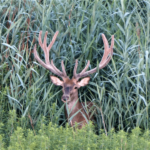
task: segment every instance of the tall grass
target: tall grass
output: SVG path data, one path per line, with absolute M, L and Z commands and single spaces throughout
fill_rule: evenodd
M 64 105 L 60 100 L 62 92 L 60 88 L 53 85 L 49 78 L 50 72 L 46 70 L 42 67 L 34 60 L 34 56 L 32 52 L 34 44 L 38 44 L 38 34 L 41 29 L 44 35 L 45 31 L 49 32 L 47 42 L 49 44 L 56 30 L 60 31 L 58 37 L 51 50 L 50 59 L 53 59 L 56 66 L 60 69 L 60 63 L 63 58 L 67 73 L 71 78 L 76 58 L 79 59 L 79 64 L 78 71 L 82 70 L 88 59 L 91 63 L 90 68 L 97 66 L 102 57 L 104 49 L 101 34 L 104 33 L 110 43 L 111 39 L 111 35 L 115 35 L 115 42 L 113 58 L 109 65 L 92 76 L 89 85 L 79 90 L 79 96 L 81 101 L 92 101 L 97 108 L 98 112 L 96 117 L 97 121 L 96 126 L 100 129 L 104 128 L 104 123 L 108 132 L 113 128 L 117 130 L 121 129 L 128 130 L 137 126 L 146 129 L 150 127 L 149 120 L 150 91 L 149 78 L 150 80 L 149 67 L 150 62 L 149 55 L 149 51 L 150 4 L 148 0 L 143 1 L 127 0 L 89 0 L 81 1 L 77 0 L 73 1 L 69 0 L 33 0 L 4 0 L 0 0 L 0 7 L 0 83 L 0 115 L 1 121 L 4 117 L 7 123 L 7 111 L 11 109 L 15 109 L 20 117 L 26 117 L 22 126 L 31 128 L 34 130 L 38 125 L 41 120 L 42 116 L 46 117 L 47 122 L 51 121 L 60 125 L 64 124 L 66 119 L 63 111 Z M 44 56 L 40 46 L 37 46 L 38 52 L 41 58 L 44 60 Z

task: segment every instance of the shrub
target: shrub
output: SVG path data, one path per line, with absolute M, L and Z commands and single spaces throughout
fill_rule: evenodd
M 11 150 L 42 150 L 52 149 L 55 150 L 97 150 L 102 149 L 109 150 L 107 149 L 114 150 L 126 150 L 130 149 L 139 150 L 143 149 L 145 150 L 149 150 L 150 144 L 150 131 L 148 130 L 142 133 L 140 128 L 136 127 L 138 128 L 133 129 L 131 133 L 127 133 L 122 130 L 117 133 L 115 133 L 113 129 L 108 133 L 108 137 L 101 129 L 101 131 L 100 135 L 96 135 L 93 131 L 93 127 L 92 123 L 91 123 L 87 125 L 83 128 L 82 129 L 72 128 L 67 125 L 64 129 L 61 125 L 61 127 L 58 127 L 57 125 L 50 122 L 47 126 L 45 124 L 41 124 L 41 128 L 35 134 L 32 129 L 31 131 L 30 129 L 26 130 L 18 126 L 11 135 L 10 137 L 10 141 L 9 145 L 6 146 L 6 149 Z M 1 149 L 5 149 L 4 147 L 5 143 L 3 141 L 3 137 L 4 136 L 0 135 L 0 143 Z

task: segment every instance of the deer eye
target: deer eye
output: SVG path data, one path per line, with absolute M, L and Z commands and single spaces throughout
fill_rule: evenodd
M 76 89 L 77 89 L 77 87 L 73 88 Z

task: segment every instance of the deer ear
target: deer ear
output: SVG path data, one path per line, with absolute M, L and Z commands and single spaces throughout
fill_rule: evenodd
M 80 81 L 78 82 L 78 86 L 79 88 L 85 86 L 89 83 L 90 77 L 86 77 L 84 78 Z
M 52 83 L 58 86 L 63 86 L 63 81 L 62 81 L 58 78 L 54 76 L 50 76 Z

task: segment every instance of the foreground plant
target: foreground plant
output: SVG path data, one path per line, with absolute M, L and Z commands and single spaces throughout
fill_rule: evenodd
M 132 133 L 127 133 L 122 130 L 117 133 L 115 133 L 113 129 L 108 133 L 107 137 L 102 130 L 100 135 L 96 135 L 93 131 L 92 122 L 88 125 L 87 125 L 81 129 L 77 129 L 75 130 L 67 125 L 65 128 L 61 127 L 58 128 L 58 126 L 51 123 L 48 126 L 42 125 L 40 130 L 38 131 L 36 135 L 34 135 L 33 130 L 28 130 L 25 134 L 25 132 L 21 127 L 17 127 L 17 128 L 11 136 L 10 139 L 10 144 L 6 147 L 8 147 L 8 150 L 14 150 L 12 149 L 18 150 L 22 149 L 23 150 L 29 149 L 34 150 L 34 149 L 38 150 L 42 149 L 43 150 L 47 149 L 64 150 L 71 150 L 69 149 L 76 150 L 81 149 L 85 150 L 90 149 L 88 150 L 99 149 L 110 149 L 114 150 L 119 149 L 125 150 L 130 149 L 139 150 L 143 149 L 145 150 L 149 150 L 150 144 L 149 139 L 150 141 L 150 131 L 148 131 L 148 130 L 143 133 L 141 133 L 140 128 L 136 128 L 132 130 Z M 2 138 L 0 138 L 2 145 L 3 146 Z

